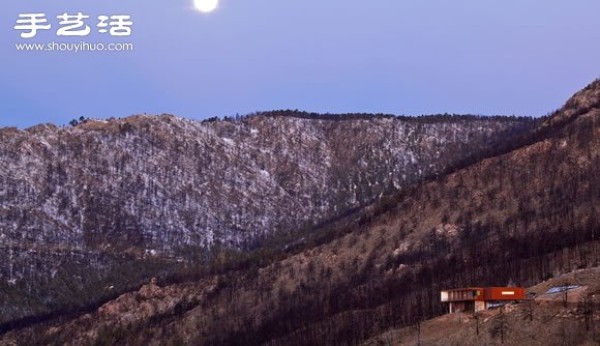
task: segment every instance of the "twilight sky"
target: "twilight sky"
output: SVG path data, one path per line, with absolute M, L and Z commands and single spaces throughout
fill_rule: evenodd
M 374 112 L 415 115 L 437 113 L 543 115 L 561 106 L 571 94 L 600 76 L 600 22 L 597 18 L 600 8 L 599 0 L 506 0 L 502 1 L 454 0 L 221 0 L 218 10 L 207 15 L 194 10 L 192 0 L 2 0 L 0 16 L 0 126 L 26 127 L 43 122 L 62 124 L 79 117 L 121 117 L 141 113 L 170 113 L 190 118 L 244 114 L 259 110 L 296 109 L 319 112 Z M 18 52 L 15 43 L 61 43 L 135 43 L 134 52 Z M 114 37 L 98 33 L 96 16 L 130 14 L 134 23 L 130 37 Z M 53 29 L 40 31 L 33 39 L 23 39 L 14 27 L 20 13 L 45 12 Z M 91 33 L 84 37 L 57 36 L 58 14 L 88 14 Z

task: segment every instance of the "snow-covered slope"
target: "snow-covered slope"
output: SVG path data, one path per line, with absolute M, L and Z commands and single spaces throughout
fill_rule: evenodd
M 0 128 L 0 246 L 4 247 L 0 269 L 3 279 L 23 278 L 28 271 L 53 273 L 60 264 L 60 258 L 79 258 L 84 266 L 96 263 L 93 258 L 102 254 L 135 256 L 180 256 L 183 249 L 211 247 L 215 243 L 237 247 L 250 246 L 260 236 L 296 231 L 371 201 L 387 191 L 400 188 L 438 171 L 489 145 L 500 135 L 517 132 L 530 123 L 519 119 L 492 119 L 468 117 L 443 117 L 412 119 L 377 116 L 337 117 L 284 116 L 271 113 L 226 121 L 192 121 L 173 116 L 137 116 L 106 121 L 91 120 L 73 127 L 41 125 L 22 131 L 11 128 Z M 39 257 L 39 261 L 15 268 L 16 264 Z

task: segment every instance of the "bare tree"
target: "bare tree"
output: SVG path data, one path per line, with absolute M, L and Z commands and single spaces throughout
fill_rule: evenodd
M 595 297 L 588 295 L 584 297 L 584 298 L 581 304 L 581 308 L 584 316 L 585 322 L 585 327 L 587 332 L 591 333 L 592 339 L 595 343 L 596 339 L 595 316 Z
M 476 312 L 474 315 L 474 317 L 476 324 L 476 335 L 479 335 L 480 333 L 480 324 L 481 316 L 480 312 Z
M 534 317 L 535 307 L 535 301 L 532 297 L 531 299 L 527 299 L 525 302 L 525 309 L 526 317 L 530 320 L 528 321 L 533 321 Z
M 417 346 L 421 346 L 421 318 L 419 317 L 415 320 L 414 324 L 417 334 L 417 340 L 416 344 Z
M 501 344 L 504 344 L 505 340 L 506 325 L 506 321 L 504 313 L 503 308 L 501 308 L 500 312 L 493 325 L 491 329 L 490 330 L 490 334 L 492 338 L 495 338 L 499 335 L 501 339 Z
M 563 286 L 563 306 L 566 308 L 568 304 L 568 294 L 569 288 L 571 284 L 570 281 L 566 281 Z

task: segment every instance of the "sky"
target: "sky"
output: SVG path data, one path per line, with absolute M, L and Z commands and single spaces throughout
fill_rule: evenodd
M 194 119 L 250 113 L 263 110 L 294 109 L 326 113 L 364 112 L 412 115 L 447 113 L 494 115 L 544 115 L 558 108 L 575 92 L 600 76 L 600 22 L 597 18 L 600 4 L 597 0 L 513 0 L 497 1 L 461 0 L 221 0 L 216 11 L 207 14 L 196 11 L 192 0 L 3 0 L 0 9 L 0 126 L 26 127 L 47 122 L 61 125 L 81 116 L 93 118 L 123 117 L 140 113 L 156 114 L 167 113 Z M 82 44 L 133 44 L 134 51 L 111 52 L 19 51 L 15 45 L 35 43 Z M 132 24 L 130 36 L 113 36 L 98 31 L 99 15 L 130 15 Z M 62 27 L 57 16 L 65 13 L 74 15 L 80 12 L 91 17 L 83 21 L 91 30 L 86 36 L 58 36 L 57 31 Z M 52 28 L 38 31 L 34 38 L 21 38 L 22 30 L 14 29 L 20 14 L 44 13 Z

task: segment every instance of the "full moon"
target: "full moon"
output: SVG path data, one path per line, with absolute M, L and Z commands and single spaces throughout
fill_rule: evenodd
M 218 6 L 219 0 L 194 0 L 194 4 L 197 10 L 203 13 L 208 13 L 214 11 Z

